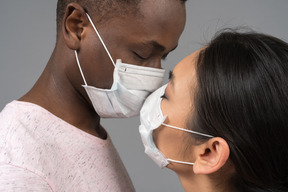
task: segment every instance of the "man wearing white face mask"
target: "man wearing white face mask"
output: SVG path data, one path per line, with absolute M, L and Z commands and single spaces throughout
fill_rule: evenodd
M 115 68 L 113 75 L 113 83 L 111 89 L 105 89 L 97 88 L 92 86 L 88 86 L 81 67 L 77 51 L 75 51 L 75 57 L 85 85 L 83 85 L 92 103 L 95 110 L 100 117 L 107 118 L 111 117 L 115 118 L 120 117 L 130 117 L 134 116 L 138 114 L 144 101 L 149 94 L 155 90 L 160 87 L 163 81 L 164 75 L 165 70 L 149 67 L 145 67 L 122 63 L 121 59 L 117 60 L 116 65 L 93 22 L 88 14 L 86 14 L 89 20 L 107 53 L 111 61 Z
M 133 185 L 122 162 L 107 133 L 100 123 L 100 118 L 120 118 L 138 115 L 145 98 L 153 91 L 161 86 L 164 71 L 161 67 L 161 59 L 176 47 L 185 24 L 185 0 L 167 0 L 163 1 L 145 0 L 123 1 L 109 0 L 105 1 L 81 0 L 76 3 L 71 0 L 59 0 L 57 10 L 57 43 L 52 55 L 44 71 L 32 89 L 17 101 L 10 102 L 0 114 L 0 145 L 0 191 L 125 191 L 134 191 Z

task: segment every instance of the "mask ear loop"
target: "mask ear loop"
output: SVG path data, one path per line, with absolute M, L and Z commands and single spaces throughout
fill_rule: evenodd
M 214 136 L 206 134 L 201 133 L 194 131 L 185 129 L 170 125 L 163 123 L 161 124 L 164 125 L 168 127 L 183 131 L 188 132 L 194 134 L 195 134 L 206 137 L 213 138 Z
M 78 57 L 77 51 L 75 49 L 74 51 L 76 59 L 80 72 L 85 84 L 86 87 L 87 85 L 87 83 L 82 70 L 80 64 Z
M 163 123 L 161 124 L 171 128 L 187 132 L 194 134 L 195 134 L 211 138 L 214 136 L 206 134 L 205 134 L 197 132 L 190 130 L 185 129 L 170 125 Z M 194 163 L 181 161 L 170 159 L 167 158 L 167 160 L 171 162 L 183 164 L 190 165 L 194 165 Z
M 108 55 L 114 66 L 115 68 L 115 62 L 114 62 L 112 57 L 109 52 L 106 46 L 99 33 L 94 24 L 92 20 L 88 14 L 87 12 L 86 14 L 93 28 L 102 44 Z
M 109 52 L 106 46 L 99 33 L 94 24 L 92 20 L 88 14 L 87 12 L 86 14 L 87 16 L 89 21 L 90 21 L 91 24 L 99 39 L 108 55 L 111 61 L 115 68 L 115 62 L 114 62 L 112 57 Z M 75 49 L 74 51 L 76 59 L 81 75 L 86 86 L 87 86 L 87 83 L 82 70 L 80 64 L 77 52 Z
M 182 164 L 190 165 L 194 165 L 194 163 L 189 162 L 179 161 L 171 159 L 169 159 L 167 158 L 168 161 L 171 162 Z

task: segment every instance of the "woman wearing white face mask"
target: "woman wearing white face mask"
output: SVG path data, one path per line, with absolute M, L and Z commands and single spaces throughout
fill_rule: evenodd
M 178 64 L 171 74 L 169 83 L 159 89 L 149 96 L 142 108 L 140 116 L 141 122 L 139 129 L 146 153 L 162 168 L 166 167 L 176 172 L 180 179 L 185 191 L 210 192 L 230 191 L 241 192 L 288 192 L 288 186 L 288 117 L 288 44 L 274 37 L 253 32 L 247 33 L 240 33 L 233 31 L 224 31 L 211 41 L 208 46 L 193 53 Z

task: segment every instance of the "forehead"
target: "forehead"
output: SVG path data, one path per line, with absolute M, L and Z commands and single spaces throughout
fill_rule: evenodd
M 184 89 L 180 91 L 185 91 L 183 90 L 188 89 L 195 88 L 197 84 L 196 69 L 196 64 L 200 51 L 200 50 L 197 51 L 191 54 L 185 58 L 179 63 L 176 66 L 173 71 L 173 79 L 171 83 L 174 84 L 175 89 Z
M 162 22 L 164 23 L 169 20 L 174 23 L 172 24 L 180 25 L 184 23 L 186 18 L 185 3 L 184 3 L 179 0 L 142 0 L 140 4 L 139 5 L 139 11 L 140 15 L 141 15 L 150 22 L 156 18 L 158 18 L 158 22 Z
M 185 25 L 186 19 L 186 15 L 185 4 L 179 0 L 142 0 L 139 6 L 141 16 L 142 15 L 143 16 L 142 21 L 143 24 L 148 26 L 151 28 L 148 30 L 158 31 L 164 35 L 164 36 L 169 33 L 172 35 L 177 36 L 179 37 L 183 31 Z
M 198 60 L 199 54 L 201 50 L 197 50 L 188 56 L 184 58 L 181 62 L 177 64 L 173 71 L 174 75 L 176 75 L 182 77 L 187 75 L 192 77 L 195 76 L 196 71 L 195 69 L 197 61 Z
M 123 41 L 138 42 L 142 42 L 155 41 L 160 44 L 164 46 L 167 50 L 175 48 L 177 46 L 179 38 L 184 29 L 186 20 L 185 4 L 178 0 L 143 0 L 139 3 L 138 12 L 136 16 L 132 13 L 113 18 L 109 23 L 109 29 L 107 26 L 107 30 L 117 36 L 122 38 Z

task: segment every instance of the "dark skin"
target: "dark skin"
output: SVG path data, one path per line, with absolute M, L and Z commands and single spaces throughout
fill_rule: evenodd
M 45 69 L 36 83 L 30 91 L 18 100 L 34 103 L 41 106 L 60 118 L 72 125 L 90 134 L 103 139 L 107 139 L 107 133 L 100 123 L 100 117 L 95 111 L 87 94 L 82 86 L 84 83 L 77 65 L 75 57 L 74 50 L 77 50 L 81 66 L 88 85 L 107 89 L 111 88 L 113 81 L 113 73 L 114 67 L 110 60 L 93 28 L 88 19 L 83 8 L 78 3 L 72 3 L 67 6 L 63 20 L 62 27 L 58 32 L 58 38 L 56 46 Z M 175 0 L 143 0 L 140 4 L 140 11 L 142 16 L 138 17 L 131 15 L 111 18 L 110 20 L 98 25 L 97 13 L 90 15 L 110 53 L 114 61 L 119 58 L 126 63 L 157 68 L 161 68 L 161 59 L 177 47 L 179 38 L 184 29 L 186 16 L 185 11 L 185 5 L 179 1 Z

